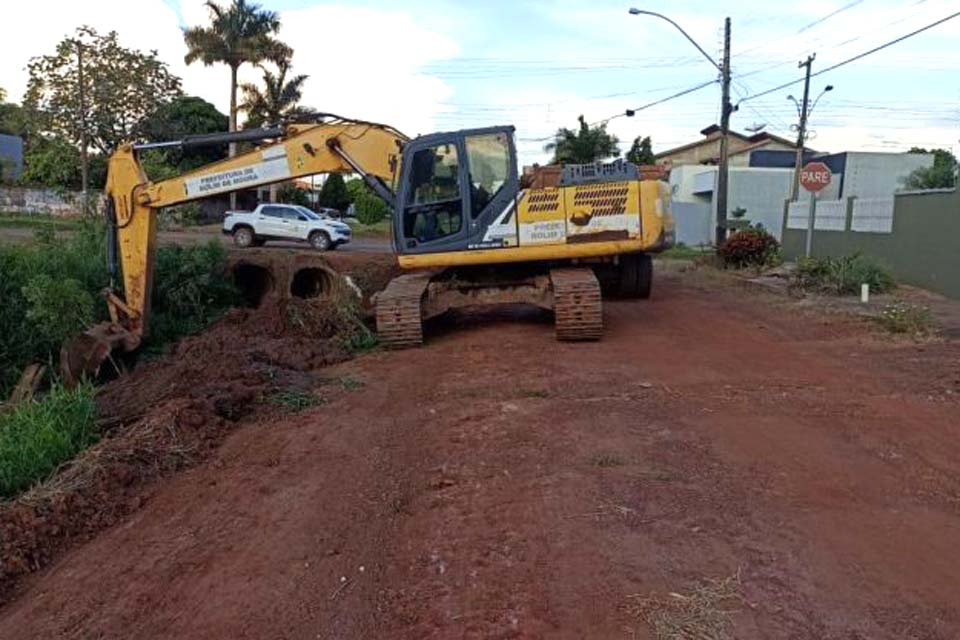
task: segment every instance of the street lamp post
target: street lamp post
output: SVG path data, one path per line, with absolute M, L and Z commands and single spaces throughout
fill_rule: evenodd
M 718 247 L 726 238 L 726 227 L 728 203 L 729 163 L 729 127 L 730 117 L 735 108 L 730 101 L 730 77 L 731 21 L 729 17 L 725 18 L 724 42 L 724 53 L 722 63 L 716 61 L 685 31 L 673 20 L 662 14 L 636 8 L 629 8 L 629 15 L 649 15 L 666 21 L 678 30 L 720 73 L 722 86 L 721 133 L 717 188 L 717 212 L 716 243 Z

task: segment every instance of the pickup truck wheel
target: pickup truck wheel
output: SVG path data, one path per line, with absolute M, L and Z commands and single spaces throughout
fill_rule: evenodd
M 330 249 L 331 245 L 331 240 L 328 234 L 323 231 L 314 231 L 309 237 L 309 242 L 313 248 L 322 251 L 326 251 Z
M 248 248 L 254 244 L 255 238 L 253 231 L 246 227 L 237 228 L 233 233 L 233 239 L 236 246 L 242 248 Z

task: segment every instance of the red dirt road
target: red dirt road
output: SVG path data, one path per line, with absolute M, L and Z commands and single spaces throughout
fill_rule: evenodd
M 714 290 L 666 277 L 650 302 L 612 302 L 606 306 L 607 337 L 598 344 L 557 344 L 543 316 L 466 318 L 434 330 L 425 349 L 374 354 L 325 370 L 328 376 L 352 376 L 366 386 L 337 393 L 331 403 L 280 420 L 242 425 L 208 462 L 152 488 L 141 511 L 28 580 L 19 598 L 0 610 L 0 638 L 649 638 L 651 630 L 624 610 L 630 594 L 686 593 L 702 579 L 739 575 L 743 600 L 731 618 L 737 638 L 935 639 L 960 638 L 960 355 L 957 343 L 891 343 L 851 321 L 805 316 L 737 289 Z

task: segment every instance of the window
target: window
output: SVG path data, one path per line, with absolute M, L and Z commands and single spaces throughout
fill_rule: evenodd
M 459 198 L 459 168 L 456 144 L 446 144 L 417 151 L 414 155 L 413 161 L 412 182 L 413 204 L 426 204 Z
M 507 181 L 510 171 L 509 144 L 506 133 L 495 133 L 466 137 L 466 149 L 468 160 L 471 191 L 471 216 L 476 219 Z
M 409 189 L 403 219 L 405 237 L 422 243 L 440 239 L 459 233 L 463 225 L 462 204 L 459 179 L 459 161 L 456 144 L 448 143 L 416 151 L 413 155 Z
M 261 213 L 266 216 L 276 218 L 283 218 L 285 210 L 283 207 L 267 206 L 262 209 Z

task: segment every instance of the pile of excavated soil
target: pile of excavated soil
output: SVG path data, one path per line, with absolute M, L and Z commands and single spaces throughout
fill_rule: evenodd
M 139 507 L 149 496 L 149 482 L 199 462 L 241 421 L 252 414 L 266 414 L 281 410 L 267 400 L 277 391 L 309 391 L 315 384 L 314 371 L 350 358 L 339 333 L 362 321 L 359 316 L 343 312 L 343 300 L 289 299 L 254 309 L 234 309 L 203 333 L 183 339 L 158 358 L 140 363 L 133 371 L 99 388 L 97 401 L 102 440 L 78 456 L 50 480 L 17 499 L 0 503 L 0 603 L 11 594 L 17 577 L 42 569 L 60 552 L 110 526 Z M 369 260 L 334 260 L 362 289 L 365 301 L 388 281 L 395 269 L 392 257 Z

